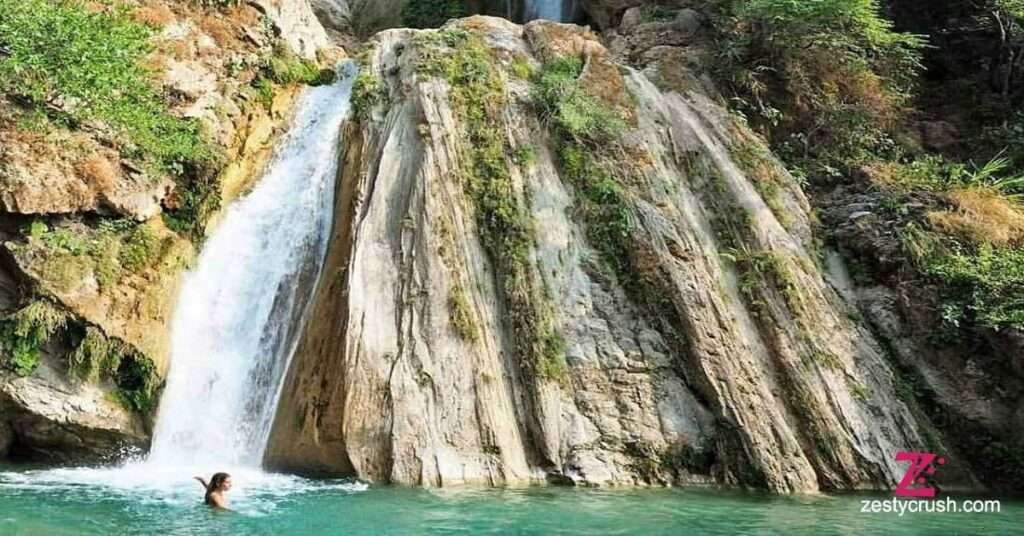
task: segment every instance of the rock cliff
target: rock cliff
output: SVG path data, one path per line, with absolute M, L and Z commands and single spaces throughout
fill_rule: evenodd
M 433 31 L 390 30 L 373 37 L 355 93 L 357 116 L 347 126 L 334 234 L 311 316 L 286 381 L 268 452 L 268 464 L 289 470 L 352 475 L 376 481 L 433 486 L 478 482 L 495 484 L 544 480 L 593 484 L 718 482 L 788 492 L 892 487 L 903 474 L 892 453 L 936 441 L 927 423 L 897 396 L 895 374 L 878 342 L 826 279 L 823 257 L 812 238 L 808 203 L 797 184 L 746 127 L 698 91 L 662 91 L 644 74 L 617 64 L 596 36 L 579 27 L 540 22 L 519 26 L 502 19 L 473 16 Z
M 204 137 L 215 156 L 199 164 L 179 157 L 163 164 L 113 120 L 86 115 L 86 99 L 49 87 L 40 97 L 0 67 L 0 387 L 0 457 L 56 462 L 108 461 L 145 447 L 168 358 L 168 324 L 180 275 L 193 260 L 221 205 L 245 193 L 268 157 L 299 83 L 314 83 L 340 55 L 328 40 L 363 51 L 343 143 L 333 235 L 320 282 L 285 382 L 265 460 L 272 468 L 412 485 L 552 483 L 587 485 L 724 485 L 792 492 L 892 488 L 904 474 L 894 452 L 925 449 L 949 455 L 942 486 L 1020 488 L 1023 338 L 1014 329 L 980 331 L 955 345 L 937 341 L 939 301 L 934 290 L 900 276 L 901 230 L 938 202 L 912 203 L 908 212 L 893 213 L 873 183 L 853 176 L 831 190 L 798 184 L 749 126 L 725 109 L 712 72 L 717 21 L 705 3 L 684 1 L 579 0 L 575 18 L 595 29 L 546 22 L 516 23 L 478 15 L 429 30 L 394 29 L 413 18 L 448 19 L 447 10 L 522 18 L 521 1 L 259 0 L 227 5 L 151 0 L 132 3 L 123 14 L 97 4 L 77 6 L 97 16 L 124 17 L 146 29 L 144 62 L 162 110 Z
M 206 227 L 215 223 L 218 206 L 244 192 L 267 157 L 294 95 L 298 73 L 310 72 L 318 51 L 327 46 L 327 37 L 306 0 L 268 0 L 215 9 L 184 2 L 156 1 L 129 3 L 122 12 L 105 6 L 39 4 L 33 13 L 8 9 L 0 17 L 18 17 L 19 26 L 60 24 L 78 47 L 101 46 L 112 55 L 97 54 L 94 63 L 74 61 L 84 73 L 63 71 L 67 79 L 84 78 L 78 87 L 46 71 L 46 63 L 62 54 L 61 46 L 17 40 L 19 28 L 4 27 L 5 48 L 0 61 L 17 62 L 32 56 L 37 78 L 51 84 L 42 99 L 34 95 L 25 75 L 12 76 L 0 65 L 0 303 L 0 458 L 54 461 L 111 461 L 148 444 L 150 426 L 169 359 L 169 322 L 180 275 L 191 263 Z M 188 124 L 182 131 L 201 132 L 204 146 L 216 156 L 201 170 L 179 157 L 168 166 L 155 163 L 152 148 L 161 142 L 137 135 L 151 124 Z M 100 93 L 111 72 L 91 73 L 88 69 L 110 70 L 118 54 L 144 62 L 146 88 L 131 88 L 143 96 L 112 111 L 88 100 L 90 94 Z M 177 133 L 164 130 L 157 137 L 170 138 Z M 121 68 L 136 69 L 130 60 Z

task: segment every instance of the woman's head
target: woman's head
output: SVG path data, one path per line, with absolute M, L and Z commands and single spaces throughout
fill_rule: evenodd
M 232 484 L 230 475 L 223 472 L 218 472 L 212 476 L 209 487 L 211 491 L 227 491 L 231 489 Z

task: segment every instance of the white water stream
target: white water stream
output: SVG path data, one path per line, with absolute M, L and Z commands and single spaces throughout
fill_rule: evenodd
M 571 17 L 572 6 L 573 2 L 570 0 L 525 0 L 525 21 L 544 19 L 559 22 L 565 22 Z
M 249 498 L 249 508 L 260 509 L 260 498 L 339 486 L 357 491 L 363 485 L 327 481 L 313 482 L 296 477 L 264 473 L 260 467 L 282 383 L 320 271 L 331 229 L 335 179 L 338 172 L 341 124 L 349 113 L 354 64 L 345 65 L 336 84 L 307 89 L 301 97 L 287 134 L 280 141 L 265 172 L 252 191 L 229 206 L 205 246 L 195 268 L 185 276 L 172 321 L 172 363 L 162 397 L 149 458 L 114 468 L 68 468 L 7 475 L 11 479 L 47 486 L 99 486 L 164 501 L 201 501 L 202 489 L 191 477 L 222 471 L 230 472 L 236 485 L 232 500 Z
M 252 192 L 229 207 L 206 245 L 195 269 L 186 276 L 172 322 L 172 363 L 161 402 L 149 462 L 174 465 L 194 463 L 258 467 L 262 460 L 281 382 L 294 348 L 294 344 L 323 259 L 332 221 L 333 193 L 338 167 L 340 124 L 349 111 L 350 76 L 343 76 L 336 84 L 306 90 L 286 138 L 281 141 L 265 174 Z

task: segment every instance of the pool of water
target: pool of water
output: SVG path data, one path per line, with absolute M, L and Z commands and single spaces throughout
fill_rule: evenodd
M 644 534 L 810 534 L 819 535 L 1020 534 L 1024 528 L 1024 503 L 1002 499 L 999 514 L 860 513 L 862 499 L 884 496 L 788 497 L 701 490 L 600 490 L 542 487 L 515 489 L 459 489 L 427 490 L 369 486 L 357 482 L 338 480 L 314 480 L 242 470 L 232 471 L 235 488 L 230 494 L 232 511 L 214 511 L 201 504 L 202 488 L 191 479 L 192 471 L 132 466 L 118 469 L 42 469 L 0 468 L 0 535 L 127 534 L 343 534 L 347 535 L 410 534 Z

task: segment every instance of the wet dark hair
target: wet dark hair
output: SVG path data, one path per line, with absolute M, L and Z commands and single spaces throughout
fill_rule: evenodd
M 208 493 L 219 490 L 223 487 L 224 481 L 231 477 L 228 473 L 220 472 L 214 474 L 211 478 L 207 491 Z

